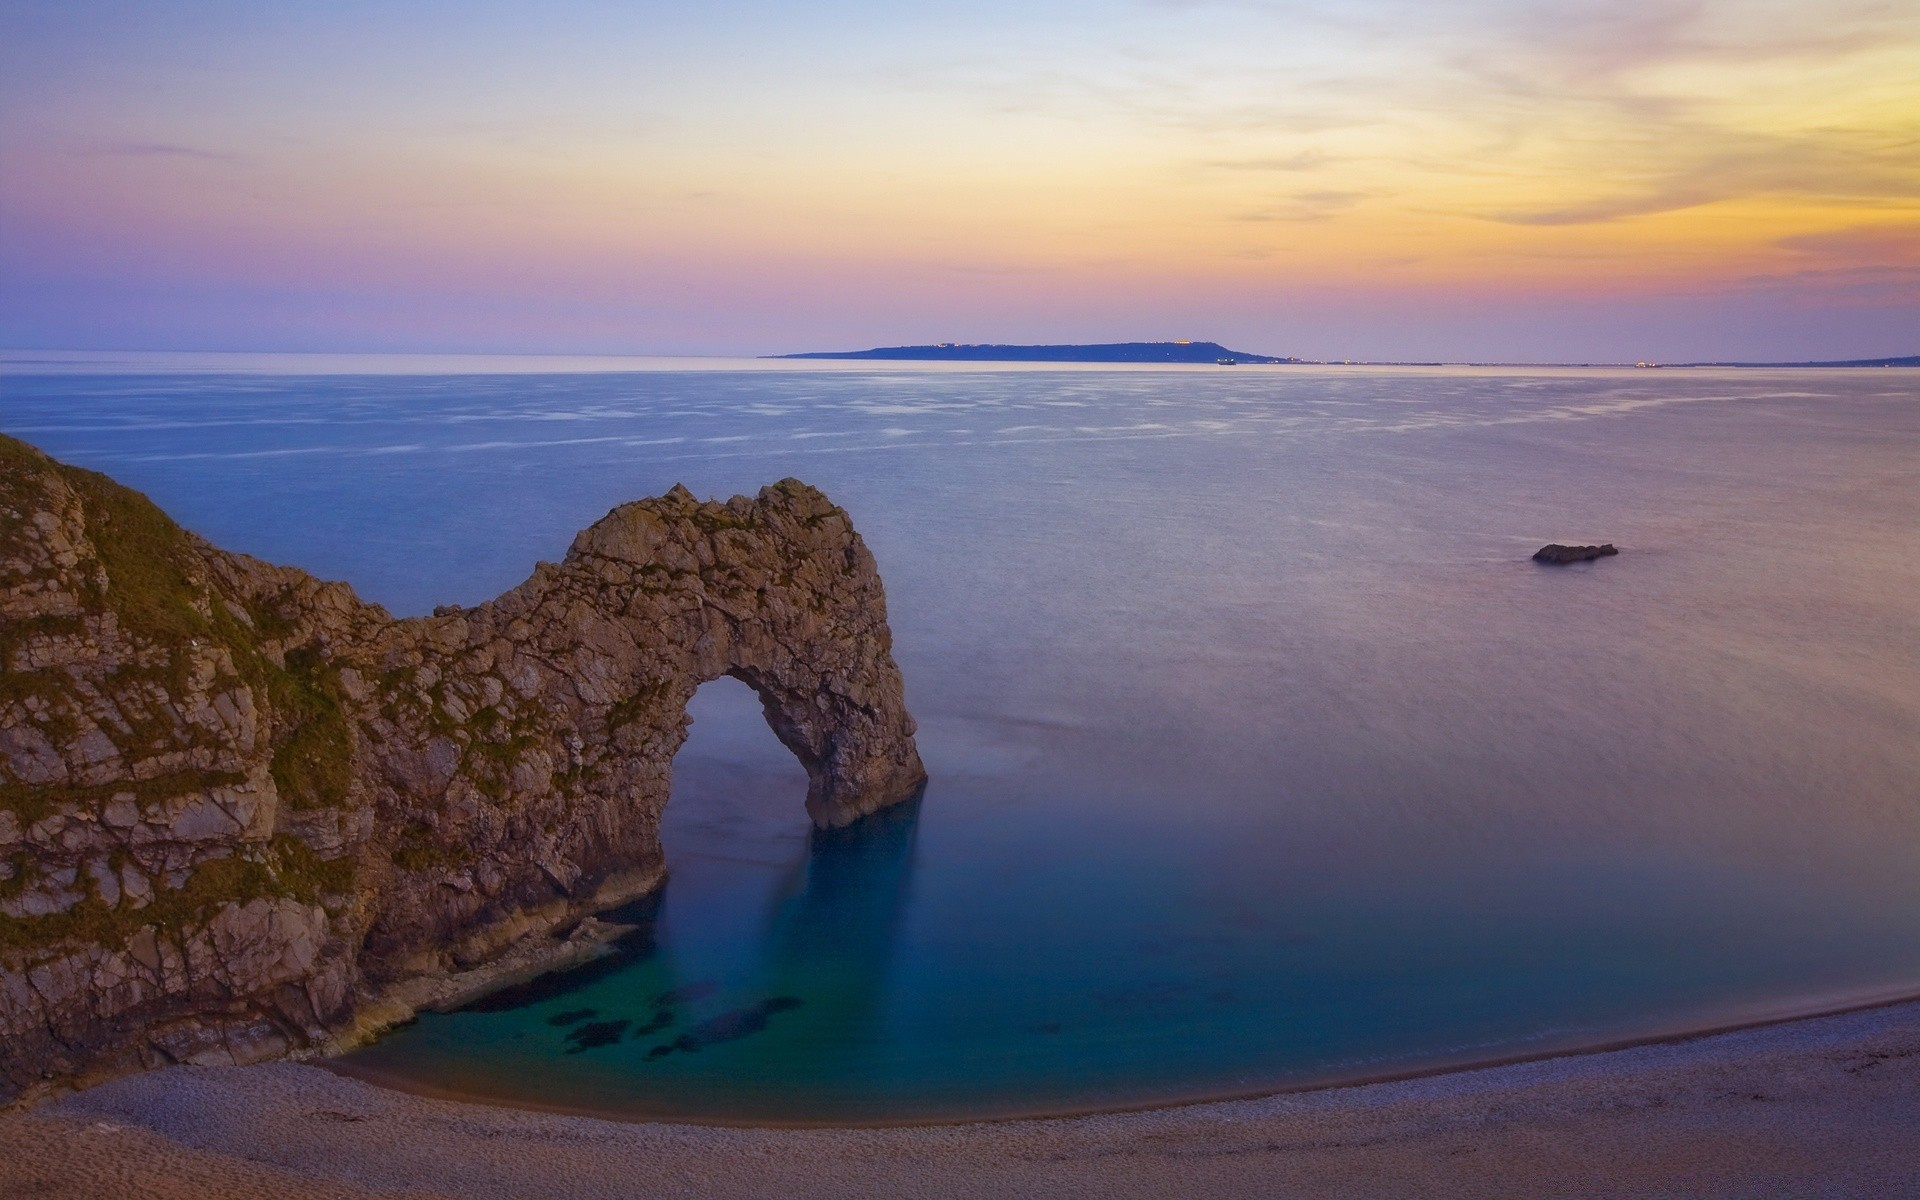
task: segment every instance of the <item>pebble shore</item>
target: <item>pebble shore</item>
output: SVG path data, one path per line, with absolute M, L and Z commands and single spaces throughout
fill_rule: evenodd
M 561 1198 L 672 1197 L 1350 1197 L 1920 1197 L 1920 1001 L 1664 1043 L 1383 1083 L 1120 1114 L 911 1128 L 771 1129 L 624 1123 L 406 1095 L 298 1062 L 227 1068 L 180 1067 L 128 1077 L 0 1120 L 0 1194 L 37 1197 L 320 1198 L 377 1196 Z

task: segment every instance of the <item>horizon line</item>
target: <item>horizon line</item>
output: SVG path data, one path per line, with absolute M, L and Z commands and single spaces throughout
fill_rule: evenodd
M 870 351 L 809 351 L 747 354 L 681 353 L 662 351 L 461 350 L 420 349 L 402 350 L 306 349 L 302 350 L 54 347 L 0 347 L 0 368 L 25 355 L 229 357 L 404 359 L 411 358 L 538 359 L 654 359 L 868 365 L 875 363 L 895 366 L 923 362 L 949 366 L 1104 367 L 1195 367 L 1216 365 L 1203 363 L 997 360 L 869 359 L 853 357 Z M 1242 366 L 1485 367 L 1595 369 L 1754 368 L 1853 368 L 1862 369 L 1920 367 L 1920 353 L 1857 356 L 1837 359 L 1613 361 L 1591 360 L 1320 358 L 1297 357 L 1271 364 L 1238 364 Z M 1166 339 L 1162 341 L 1031 343 L 992 342 L 950 343 L 946 345 L 1021 348 L 1040 346 L 1088 346 L 1198 343 L 1212 339 Z M 877 346 L 874 350 L 936 346 L 943 343 L 905 343 L 898 346 Z M 847 357 L 806 357 L 819 354 Z M 1260 356 L 1287 359 L 1280 355 Z

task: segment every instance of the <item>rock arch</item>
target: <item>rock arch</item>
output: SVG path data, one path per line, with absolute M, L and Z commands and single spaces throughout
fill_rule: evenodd
M 807 768 L 807 812 L 825 830 L 917 796 L 925 783 L 872 558 L 843 511 L 806 484 L 786 479 L 752 497 L 701 503 L 683 488 L 616 508 L 518 587 L 483 605 L 398 621 L 341 585 L 217 549 L 181 530 L 143 496 L 0 436 L 0 919 L 0 1103 L 48 1080 L 172 1061 L 245 1061 L 351 1038 L 449 995 L 445 976 L 508 955 L 521 971 L 592 946 L 554 941 L 592 910 L 649 891 L 660 879 L 659 825 L 694 689 L 725 674 L 753 687 L 775 732 Z
M 843 512 L 812 488 L 789 479 L 748 498 L 702 503 L 678 486 L 664 497 L 625 504 L 579 535 L 562 563 L 541 565 L 528 582 L 486 605 L 392 626 L 368 646 L 390 688 L 378 704 L 426 712 L 403 737 L 382 743 L 382 775 L 404 783 L 383 799 L 397 809 L 389 824 L 412 830 L 430 869 L 397 871 L 373 928 L 380 957 L 441 945 L 461 956 L 461 928 L 498 926 L 505 913 L 639 885 L 661 862 L 657 828 L 670 788 L 672 758 L 686 737 L 686 706 L 699 685 L 725 675 L 743 681 L 757 693 L 770 726 L 808 772 L 807 812 L 818 827 L 833 828 L 917 794 L 925 779 L 891 646 L 884 595 L 872 558 Z M 444 895 L 445 861 L 478 855 L 493 876 L 455 898 Z M 485 713 L 484 726 L 461 732 L 436 729 L 435 712 L 472 722 Z M 467 738 L 444 782 L 434 768 L 457 757 L 450 741 Z

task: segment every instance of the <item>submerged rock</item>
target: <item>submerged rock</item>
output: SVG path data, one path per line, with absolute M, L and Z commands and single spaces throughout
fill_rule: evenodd
M 872 557 L 843 512 L 807 484 L 785 479 L 752 497 L 702 503 L 684 489 L 619 507 L 579 535 L 565 557 L 490 603 L 399 621 L 342 585 L 218 549 L 182 530 L 142 495 L 0 436 L 0 1104 L 53 1082 L 172 1062 L 243 1062 L 340 1042 L 431 1002 L 443 977 L 548 944 L 585 954 L 561 937 L 583 914 L 650 890 L 662 875 L 658 826 L 695 688 L 726 674 L 758 691 L 770 726 L 807 768 L 807 809 L 818 826 L 835 827 L 916 795 L 924 782 Z
M 804 1002 L 795 997 L 777 995 L 750 1006 L 727 1011 L 700 1023 L 671 1042 L 651 1047 L 646 1061 L 656 1061 L 673 1053 L 692 1053 L 712 1045 L 739 1040 L 764 1031 L 768 1026 L 770 1017 L 801 1007 Z M 637 1031 L 636 1035 L 651 1032 L 650 1028 Z
M 572 1054 L 619 1043 L 631 1022 L 627 1018 L 609 1021 L 591 1022 L 579 1026 L 565 1036 L 570 1046 L 566 1053 Z
M 1554 565 L 1562 565 L 1593 560 L 1619 554 L 1617 548 L 1611 544 L 1576 546 L 1557 544 L 1549 544 L 1536 551 L 1532 557 L 1533 561 Z

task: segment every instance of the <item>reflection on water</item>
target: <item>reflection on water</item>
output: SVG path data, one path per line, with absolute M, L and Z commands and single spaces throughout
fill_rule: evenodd
M 779 870 L 752 935 L 732 934 L 731 957 L 702 954 L 728 935 L 728 911 L 766 882 L 766 861 L 685 856 L 681 871 L 652 895 L 603 914 L 606 921 L 633 926 L 602 958 L 493 993 L 452 1014 L 424 1014 L 406 1033 L 357 1054 L 349 1066 L 377 1079 L 406 1079 L 473 1093 L 516 1096 L 538 1103 L 666 1114 L 682 1111 L 680 1102 L 645 1094 L 659 1086 L 728 1108 L 780 1117 L 784 1109 L 755 1100 L 756 1077 L 771 1072 L 860 1091 L 874 1031 L 882 1024 L 894 948 L 911 881 L 920 802 L 917 798 L 841 830 L 811 830 L 801 853 Z M 754 852 L 756 837 L 735 831 L 734 848 Z M 430 1064 L 448 1054 L 463 1059 L 444 1074 Z M 702 893 L 715 885 L 726 890 L 723 902 Z
M 899 659 L 933 781 L 921 806 L 829 839 L 807 833 L 803 773 L 774 739 L 746 688 L 726 679 L 701 689 L 662 832 L 672 879 L 615 957 L 453 1015 L 433 1016 L 362 1053 L 360 1062 L 416 1081 L 530 1102 L 717 1120 L 887 1120 L 1078 1109 L 1252 1090 L 1657 1033 L 1920 984 L 1920 400 L 1912 373 L 1270 370 L 981 372 L 894 369 L 513 376 L 0 376 L 0 427 L 143 488 L 216 542 L 346 579 L 399 612 L 482 599 L 512 584 L 613 504 L 682 482 L 720 496 L 798 474 L 846 505 L 882 565 Z M 1559 570 L 1526 561 L 1545 542 L 1616 542 L 1620 557 Z
M 761 935 L 750 944 L 755 957 L 725 991 L 762 998 L 689 1021 L 698 1004 L 722 992 L 721 984 L 708 980 L 679 982 L 652 997 L 652 1012 L 632 1030 L 634 1038 L 658 1037 L 645 1056 L 652 1063 L 675 1053 L 691 1053 L 767 1031 L 775 1017 L 813 1003 L 830 1009 L 837 1023 L 859 1029 L 879 1022 L 893 946 L 909 887 L 920 801 L 916 798 L 843 829 L 810 831 L 806 853 L 791 864 L 770 902 Z M 790 1064 L 822 1077 L 832 1074 L 840 1048 L 829 1038 L 801 1041 L 790 1056 Z M 673 895 L 670 882 L 662 896 Z
M 765 938 L 767 978 L 793 989 L 810 1002 L 832 1007 L 842 1020 L 856 1027 L 880 1023 L 887 980 L 911 882 L 915 837 L 922 798 L 916 798 L 838 830 L 812 830 L 802 877 L 790 880 L 770 914 Z M 824 1074 L 833 1071 L 834 1048 L 824 1039 L 809 1047 L 817 1056 L 816 1070 Z

